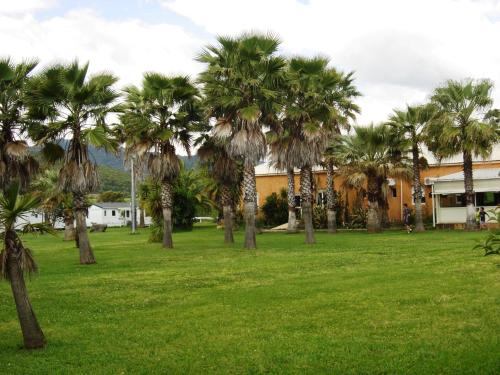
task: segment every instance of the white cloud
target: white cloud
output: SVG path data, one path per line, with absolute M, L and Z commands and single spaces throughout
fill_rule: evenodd
M 166 24 L 147 24 L 139 20 L 111 21 L 102 18 L 91 10 L 76 10 L 68 13 L 63 17 L 54 17 L 40 22 L 30 14 L 18 16 L 0 15 L 0 45 L 2 45 L 2 53 L 6 53 L 16 60 L 24 58 L 37 57 L 41 60 L 41 65 L 45 66 L 51 62 L 69 61 L 77 58 L 81 61 L 90 61 L 91 72 L 110 71 L 119 76 L 121 85 L 139 83 L 144 71 L 158 71 L 169 74 L 196 74 L 201 67 L 192 59 L 200 49 L 204 42 L 178 26 Z
M 344 70 L 356 71 L 357 83 L 365 96 L 360 100 L 363 112 L 358 121 L 363 122 L 384 120 L 394 107 L 402 107 L 405 103 L 425 100 L 432 88 L 449 78 L 491 78 L 500 86 L 500 49 L 496 47 L 500 38 L 500 2 L 496 0 L 375 0 L 310 0 L 306 4 L 293 0 L 261 0 L 245 1 L 223 0 L 161 0 L 163 6 L 180 14 L 213 34 L 235 34 L 249 30 L 272 31 L 281 36 L 285 54 L 323 54 L 331 57 L 333 64 Z M 500 91 L 498 87 L 494 92 L 496 103 L 500 106 Z
M 32 12 L 51 7 L 55 2 L 55 0 L 0 0 L 0 14 L 15 14 L 32 13 Z

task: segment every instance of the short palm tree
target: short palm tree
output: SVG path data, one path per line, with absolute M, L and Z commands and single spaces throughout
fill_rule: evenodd
M 198 155 L 201 161 L 201 165 L 206 168 L 208 173 L 215 181 L 218 187 L 220 204 L 222 208 L 224 224 L 224 239 L 225 243 L 234 243 L 233 232 L 233 211 L 232 207 L 234 206 L 232 189 L 240 189 L 241 185 L 241 169 L 240 164 L 229 155 L 225 144 L 216 138 L 208 136 L 203 136 L 200 146 L 198 150 Z
M 216 121 L 213 131 L 213 135 L 226 141 L 228 153 L 234 158 L 240 158 L 244 166 L 243 178 L 245 229 L 245 248 L 250 249 L 256 248 L 256 229 L 255 225 L 256 205 L 255 165 L 266 156 L 266 141 L 262 130 L 267 114 L 275 112 L 279 94 L 276 89 L 283 78 L 282 73 L 286 62 L 276 54 L 280 41 L 275 37 L 270 35 L 244 34 L 236 38 L 219 37 L 217 46 L 207 46 L 197 59 L 208 66 L 200 75 L 200 81 L 204 86 L 204 91 L 208 117 Z
M 493 145 L 499 142 L 500 138 L 499 124 L 496 120 L 495 111 L 491 109 L 493 102 L 492 94 L 493 83 L 488 80 L 473 80 L 469 79 L 461 81 L 450 80 L 443 86 L 436 88 L 431 98 L 431 102 L 437 106 L 438 114 L 428 128 L 428 148 L 440 158 L 461 154 L 463 158 L 464 183 L 467 211 L 465 229 L 472 230 L 476 228 L 475 217 L 475 207 L 473 177 L 473 156 L 479 156 L 486 157 L 491 153 Z
M 367 227 L 369 233 L 378 232 L 382 230 L 379 206 L 379 202 L 383 199 L 382 192 L 383 185 L 388 176 L 409 178 L 411 174 L 411 169 L 404 154 L 401 150 L 401 141 L 394 138 L 388 126 L 383 124 L 376 126 L 372 125 L 365 127 L 358 126 L 354 127 L 354 134 L 343 136 L 339 145 L 334 146 L 334 156 L 340 161 L 339 173 L 344 176 L 348 185 L 357 188 L 362 188 L 366 187 L 368 203 Z
M 126 96 L 125 111 L 121 116 L 122 129 L 124 137 L 127 143 L 127 154 L 134 154 L 140 159 L 146 159 L 147 166 L 151 177 L 161 184 L 161 200 L 163 219 L 163 247 L 168 248 L 173 248 L 172 233 L 172 217 L 173 201 L 172 184 L 179 175 L 182 163 L 176 153 L 176 145 L 181 145 L 189 155 L 191 144 L 191 131 L 196 130 L 200 120 L 200 99 L 198 90 L 187 76 L 167 76 L 157 73 L 145 73 L 141 88 L 132 86 L 125 89 Z
M 41 199 L 41 209 L 43 210 L 44 214 L 49 216 L 51 225 L 54 226 L 57 215 L 61 209 L 65 226 L 64 235 L 64 241 L 71 241 L 76 240 L 76 234 L 74 226 L 75 217 L 73 211 L 73 201 L 71 193 L 63 193 L 58 190 L 59 172 L 53 168 L 48 168 L 41 172 L 38 176 L 30 185 L 30 191 L 35 195 Z
M 298 57 L 290 59 L 287 74 L 289 85 L 284 94 L 284 108 L 281 123 L 281 128 L 270 134 L 272 154 L 275 160 L 276 165 L 285 167 L 290 173 L 292 167 L 300 168 L 301 174 L 300 183 L 302 216 L 305 223 L 306 243 L 315 243 L 312 221 L 312 167 L 319 164 L 322 160 L 324 151 L 332 137 L 339 132 L 341 127 L 347 126 L 349 118 L 353 117 L 358 110 L 357 106 L 352 103 L 352 99 L 359 94 L 352 85 L 351 75 L 345 75 L 328 66 L 329 60 L 321 57 L 311 58 Z M 292 175 L 288 172 L 291 191 Z
M 25 117 L 26 111 L 25 105 L 26 101 L 27 93 L 26 87 L 31 75 L 37 64 L 37 61 L 28 61 L 17 64 L 13 63 L 9 58 L 0 59 L 0 189 L 3 190 L 10 185 L 13 180 L 19 180 L 24 188 L 26 187 L 38 168 L 38 164 L 33 157 L 29 156 L 28 149 L 27 138 L 28 124 Z
M 45 125 L 34 137 L 42 147 L 42 153 L 49 158 L 63 157 L 63 162 L 59 174 L 59 187 L 62 191 L 71 193 L 73 197 L 81 264 L 94 264 L 95 260 L 89 240 L 86 227 L 86 219 L 87 207 L 85 198 L 86 194 L 97 189 L 99 183 L 97 166 L 90 158 L 88 146 L 92 145 L 110 151 L 116 151 L 117 145 L 107 121 L 108 115 L 120 111 L 116 101 L 119 95 L 112 87 L 118 79 L 110 74 L 104 73 L 88 76 L 88 63 L 82 65 L 75 61 L 67 65 L 55 65 L 48 68 L 38 77 L 31 81 L 29 103 L 31 118 L 39 121 Z M 62 139 L 67 140 L 65 150 L 57 142 Z
M 28 194 L 24 196 L 20 195 L 20 182 L 13 182 L 0 196 L 0 236 L 2 249 L 0 253 L 0 275 L 10 283 L 24 340 L 24 348 L 31 349 L 43 347 L 46 341 L 30 302 L 24 278 L 25 273 L 33 273 L 37 271 L 37 267 L 30 250 L 24 246 L 17 232 L 16 221 L 24 219 L 25 215 L 39 206 L 40 201 L 36 196 Z M 48 230 L 41 224 L 29 224 L 24 227 L 24 232 Z
M 410 145 L 410 150 L 412 157 L 413 179 L 413 185 L 415 205 L 415 232 L 421 232 L 425 230 L 423 222 L 422 207 L 422 188 L 420 178 L 420 167 L 421 163 L 420 148 L 425 140 L 425 131 L 435 115 L 435 108 L 433 105 L 407 106 L 406 110 L 394 110 L 387 123 L 400 136 L 408 140 Z

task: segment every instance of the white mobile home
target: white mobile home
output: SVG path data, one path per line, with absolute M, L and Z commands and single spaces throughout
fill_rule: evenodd
M 433 206 L 434 207 L 433 214 L 434 224 L 450 224 L 463 223 L 466 216 L 466 208 L 464 182 L 464 176 L 463 172 L 459 172 L 432 179 L 429 181 L 432 186 Z M 473 169 L 473 177 L 476 207 L 484 207 L 486 211 L 494 208 L 500 205 L 500 168 L 494 168 L 490 169 Z
M 126 226 L 131 220 L 131 204 L 127 202 L 104 202 L 100 203 L 96 203 L 90 206 L 88 210 L 87 222 L 87 226 L 91 226 L 92 223 L 101 224 L 105 224 L 111 227 L 115 227 Z M 145 215 L 145 225 L 151 225 L 151 217 Z M 137 209 L 137 220 L 139 219 L 140 209 Z

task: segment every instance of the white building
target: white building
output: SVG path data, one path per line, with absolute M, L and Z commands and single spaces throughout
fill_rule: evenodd
M 103 202 L 101 203 L 95 203 L 90 206 L 88 210 L 88 214 L 86 222 L 87 226 L 91 226 L 92 223 L 99 224 L 105 224 L 109 227 L 115 227 L 126 226 L 131 220 L 131 204 L 127 202 Z M 151 216 L 145 216 L 145 225 L 151 225 Z M 140 209 L 137 207 L 137 224 L 140 216 Z
M 432 186 L 433 204 L 434 210 L 433 214 L 434 224 L 451 224 L 463 222 L 463 218 L 466 217 L 466 204 L 465 199 L 464 176 L 463 172 L 459 172 L 435 178 L 430 178 L 429 181 Z M 473 169 L 473 178 L 475 197 L 475 207 L 483 207 L 487 211 L 500 205 L 500 168 L 493 168 L 489 169 Z

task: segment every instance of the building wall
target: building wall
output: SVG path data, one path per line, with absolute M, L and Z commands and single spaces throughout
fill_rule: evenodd
M 393 197 L 391 190 L 388 195 L 389 211 L 389 221 L 398 222 L 402 220 L 402 204 L 407 203 L 409 207 L 414 208 L 412 197 L 412 182 L 394 178 L 395 184 L 393 187 L 396 191 L 396 197 Z M 430 220 L 432 217 L 432 207 L 431 186 L 425 186 L 424 181 L 426 177 L 439 177 L 462 171 L 462 164 L 443 164 L 438 166 L 431 166 L 427 169 L 421 171 L 421 179 L 425 201 L 423 205 L 423 210 L 424 218 Z M 264 202 L 266 197 L 270 195 L 274 192 L 279 192 L 282 188 L 287 189 L 287 178 L 286 174 L 270 174 L 268 175 L 256 175 L 256 182 L 258 197 L 258 205 L 261 206 Z M 352 189 L 346 189 L 343 185 L 344 179 L 340 176 L 335 176 L 334 181 L 336 190 L 341 192 L 345 200 L 346 196 L 349 205 L 352 209 L 356 195 L 356 191 Z M 316 192 L 326 189 L 326 171 L 319 171 L 313 173 L 316 184 Z M 491 161 L 474 163 L 474 169 L 489 168 L 500 168 L 500 161 Z M 300 177 L 298 173 L 295 176 L 295 194 L 299 196 L 300 181 Z

